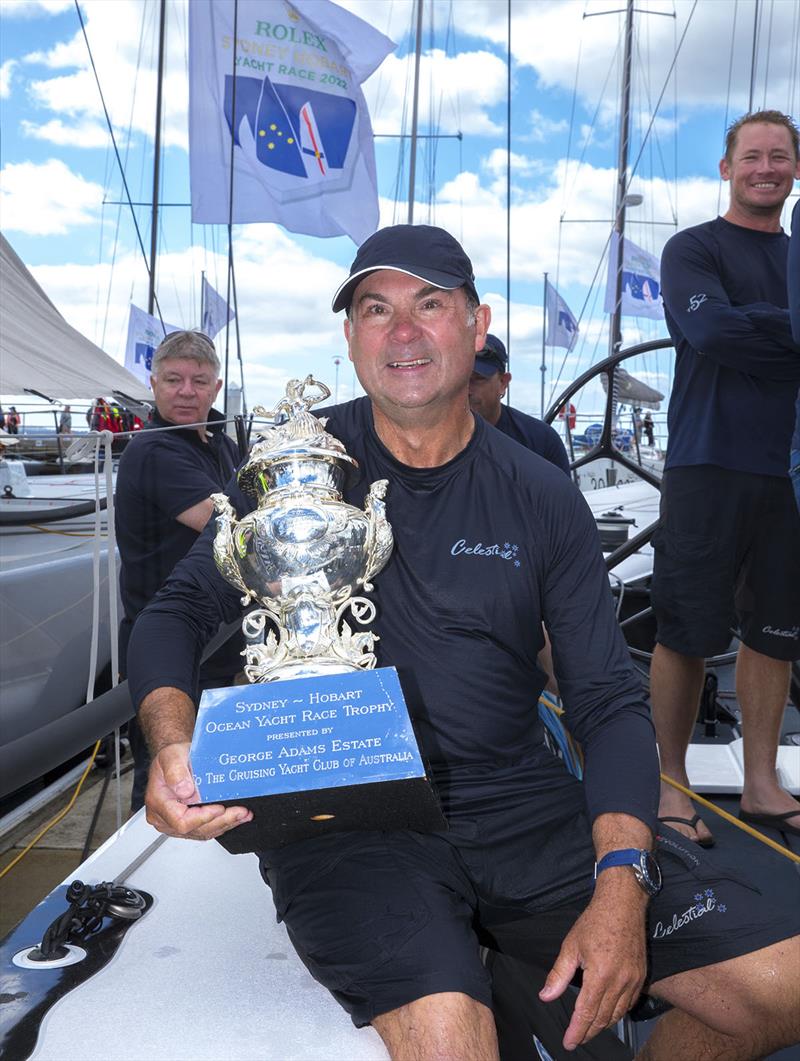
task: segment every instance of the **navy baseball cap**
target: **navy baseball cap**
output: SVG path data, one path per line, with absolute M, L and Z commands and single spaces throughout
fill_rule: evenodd
M 505 372 L 507 365 L 507 355 L 505 346 L 499 338 L 492 334 L 487 334 L 484 348 L 476 355 L 474 371 L 485 377 L 489 377 L 498 372 Z
M 474 274 L 471 261 L 457 240 L 442 228 L 424 225 L 395 225 L 377 231 L 361 245 L 351 266 L 349 277 L 337 290 L 332 301 L 333 312 L 349 309 L 356 287 L 369 273 L 387 269 L 402 272 L 446 290 L 464 287 L 468 294 L 479 300 L 474 284 Z

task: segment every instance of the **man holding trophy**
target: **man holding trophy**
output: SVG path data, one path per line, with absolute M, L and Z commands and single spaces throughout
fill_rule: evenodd
M 398 225 L 378 231 L 362 245 L 332 307 L 347 312 L 344 328 L 351 359 L 367 397 L 325 410 L 326 428 L 359 466 L 345 489 L 346 501 L 358 507 L 374 496 L 369 484 L 386 480 L 385 508 L 395 545 L 373 587 L 378 664 L 397 668 L 423 756 L 427 760 L 448 827 L 432 831 L 355 829 L 260 850 L 261 870 L 299 956 L 360 1026 L 372 1022 L 394 1058 L 490 1059 L 498 1057 L 488 974 L 478 955 L 482 943 L 551 971 L 540 996 L 545 1003 L 561 997 L 577 972 L 583 978 L 563 1045 L 571 1051 L 623 1016 L 644 991 L 674 1006 L 650 1037 L 643 1057 L 748 1058 L 770 1052 L 800 1037 L 790 993 L 800 953 L 793 925 L 755 888 L 665 827 L 654 840 L 659 782 L 655 740 L 640 684 L 617 624 L 594 520 L 579 491 L 562 472 L 469 412 L 468 390 L 476 353 L 483 349 L 491 315 L 476 293 L 471 262 L 456 240 L 438 227 Z M 219 838 L 254 817 L 246 805 L 200 804 L 188 754 L 195 722 L 195 670 L 200 654 L 220 623 L 242 614 L 236 571 L 220 572 L 214 559 L 215 530 L 211 525 L 138 621 L 128 654 L 131 691 L 154 758 L 146 800 L 148 821 L 167 834 L 196 839 Z M 547 749 L 534 705 L 546 680 L 537 659 L 545 624 L 568 726 L 583 748 L 586 778 L 581 785 Z M 244 518 L 253 507 L 240 477 L 226 488 L 234 514 Z M 236 547 L 222 558 L 246 555 L 246 534 Z M 222 506 L 219 526 L 232 517 Z

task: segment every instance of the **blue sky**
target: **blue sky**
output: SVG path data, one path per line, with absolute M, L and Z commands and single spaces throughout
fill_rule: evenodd
M 512 0 L 512 209 L 510 338 L 514 404 L 538 412 L 542 329 L 542 274 L 546 270 L 576 314 L 586 305 L 580 345 L 561 368 L 564 382 L 604 354 L 602 300 L 587 299 L 610 226 L 616 152 L 622 14 L 585 17 L 621 5 L 578 0 Z M 128 210 L 115 205 L 123 192 L 72 0 L 3 0 L 0 42 L 2 221 L 4 233 L 69 321 L 121 361 L 130 302 L 146 305 L 147 279 Z M 636 158 L 659 94 L 665 92 L 631 187 L 644 196 L 643 206 L 629 213 L 629 237 L 657 255 L 671 231 L 715 215 L 721 192 L 716 168 L 726 121 L 748 109 L 754 0 L 640 0 L 636 22 L 631 163 Z M 422 66 L 421 132 L 432 132 L 431 110 L 438 115 L 438 131 L 464 137 L 437 141 L 435 172 L 429 169 L 427 147 L 419 159 L 415 220 L 439 223 L 459 236 L 475 263 L 479 291 L 494 309 L 494 330 L 506 340 L 506 43 L 508 8 L 505 0 L 438 0 L 426 8 Z M 340 322 L 330 314 L 329 301 L 356 250 L 351 240 L 291 236 L 277 225 L 237 226 L 234 243 L 248 400 L 273 404 L 287 377 L 313 372 L 333 385 L 335 357 L 346 356 Z M 157 4 L 152 0 L 85 0 L 81 7 L 134 200 L 150 199 Z M 191 225 L 188 208 L 177 206 L 163 209 L 158 288 L 165 319 L 188 327 L 198 323 L 200 270 L 224 293 L 227 238 L 223 228 Z M 348 0 L 343 5 L 392 38 L 399 46 L 364 87 L 377 135 L 402 131 L 403 103 L 408 100 L 412 15 L 411 0 Z M 800 100 L 797 51 L 800 17 L 795 0 L 761 0 L 754 101 L 798 115 Z M 187 108 L 187 0 L 169 0 L 162 200 L 188 202 Z M 376 139 L 382 225 L 406 218 L 407 169 L 398 176 L 398 139 Z M 625 342 L 663 334 L 663 324 L 627 319 Z M 669 366 L 664 359 L 637 367 L 657 385 L 669 386 Z M 354 379 L 346 361 L 339 369 L 340 399 L 353 393 Z M 149 209 L 136 210 L 149 249 Z M 549 353 L 551 380 L 566 352 Z M 685 29 L 674 78 L 666 75 Z

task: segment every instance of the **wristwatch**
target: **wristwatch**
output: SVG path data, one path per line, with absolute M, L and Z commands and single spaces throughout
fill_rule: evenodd
M 650 851 L 635 849 L 623 849 L 610 852 L 603 857 L 600 861 L 595 863 L 594 880 L 605 869 L 617 866 L 631 866 L 637 882 L 648 895 L 654 896 L 661 890 L 662 878 L 660 868 L 656 859 Z

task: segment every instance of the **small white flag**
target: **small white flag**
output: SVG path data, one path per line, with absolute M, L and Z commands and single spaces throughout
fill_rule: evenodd
M 564 300 L 559 294 L 554 286 L 547 284 L 547 303 L 546 308 L 547 316 L 546 345 L 564 347 L 570 352 L 577 340 L 579 332 L 578 321 Z
M 230 320 L 234 319 L 235 315 L 224 298 L 222 298 L 203 276 L 202 294 L 203 316 L 201 327 L 203 332 L 213 340 L 217 334 Z
M 167 334 L 180 330 L 180 326 L 164 325 L 156 318 L 131 304 L 124 366 L 137 377 L 145 386 L 149 388 L 153 354 Z
M 278 222 L 291 232 L 326 237 L 348 234 L 358 245 L 377 228 L 379 217 L 373 132 L 361 86 L 396 45 L 361 19 L 328 0 L 194 0 L 189 5 L 189 118 L 192 221 L 199 224 L 229 222 L 231 142 L 233 136 L 233 223 Z M 234 13 L 236 17 L 234 80 Z
M 623 250 L 621 300 L 620 311 L 622 316 L 634 316 L 662 320 L 663 316 L 660 279 L 660 263 L 657 257 L 633 243 L 625 236 Z M 604 310 L 608 313 L 614 312 L 616 295 L 616 269 L 619 234 L 614 232 L 611 239 L 608 276 Z

